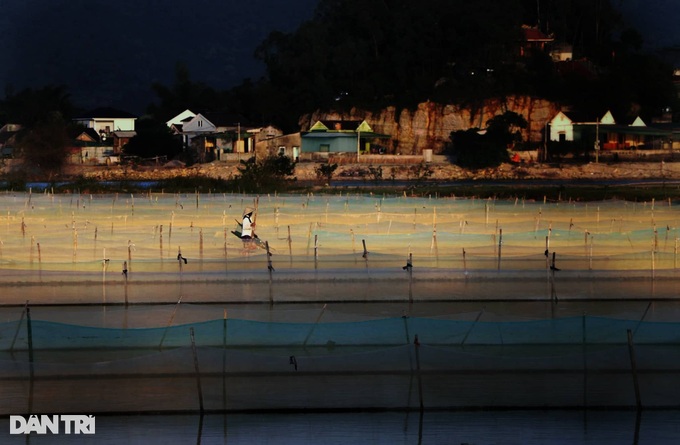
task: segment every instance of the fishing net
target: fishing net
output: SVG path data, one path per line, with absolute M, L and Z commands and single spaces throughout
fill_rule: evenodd
M 222 319 L 166 327 L 114 329 L 25 319 L 0 324 L 1 353 L 0 374 L 8 389 L 3 405 L 5 413 L 17 412 L 17 405 L 27 409 L 60 412 L 75 409 L 110 412 L 196 409 L 201 401 L 211 410 L 280 410 L 303 409 L 417 408 L 424 399 L 430 408 L 537 406 L 634 406 L 630 357 L 635 357 L 635 366 L 647 402 L 673 407 L 677 400 L 676 389 L 662 390 L 662 385 L 669 382 L 680 366 L 680 323 L 646 322 L 586 316 L 560 319 L 506 322 L 430 319 L 410 317 L 356 321 L 304 323 Z M 87 394 L 87 401 L 76 395 Z

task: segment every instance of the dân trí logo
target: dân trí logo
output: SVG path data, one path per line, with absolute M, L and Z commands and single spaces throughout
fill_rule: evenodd
M 41 435 L 48 434 L 95 434 L 95 417 L 91 415 L 32 415 L 27 418 L 19 415 L 10 415 L 10 434 L 29 434 L 33 433 Z

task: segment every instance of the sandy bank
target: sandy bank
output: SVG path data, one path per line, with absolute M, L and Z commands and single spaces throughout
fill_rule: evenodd
M 449 180 L 568 179 L 610 180 L 619 179 L 663 179 L 667 180 L 680 179 L 680 163 L 639 162 L 637 163 L 622 163 L 552 164 L 503 164 L 499 167 L 472 171 L 450 164 L 433 163 L 425 165 L 431 172 L 429 180 Z M 65 175 L 72 178 L 81 176 L 87 179 L 106 180 L 155 180 L 182 177 L 203 176 L 213 178 L 229 179 L 238 175 L 238 165 L 217 162 L 187 167 L 165 166 L 104 166 L 100 167 L 86 166 L 69 166 Z M 414 180 L 426 170 L 414 166 L 386 164 L 382 166 L 382 180 Z M 332 179 L 373 179 L 368 170 L 368 166 L 352 164 L 338 166 Z M 309 162 L 301 162 L 296 165 L 295 175 L 299 181 L 311 181 L 317 179 L 316 170 L 320 164 Z

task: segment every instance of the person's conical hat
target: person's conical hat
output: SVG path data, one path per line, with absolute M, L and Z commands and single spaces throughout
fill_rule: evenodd
M 244 209 L 243 216 L 245 216 L 253 213 L 254 210 L 252 208 L 248 207 L 247 207 Z

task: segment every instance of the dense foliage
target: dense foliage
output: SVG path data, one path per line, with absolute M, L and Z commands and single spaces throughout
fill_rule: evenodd
M 488 120 L 486 129 L 473 128 L 465 131 L 461 130 L 451 133 L 452 146 L 449 152 L 457 164 L 462 167 L 474 169 L 497 166 L 508 161 L 508 149 L 513 148 L 522 141 L 521 129 L 528 127 L 524 117 L 513 112 L 507 112 Z
M 277 155 L 258 160 L 253 157 L 247 160 L 240 160 L 239 174 L 234 180 L 234 186 L 239 192 L 253 193 L 251 192 L 264 193 L 285 190 L 296 178 L 293 177 L 295 169 L 295 164 L 289 157 L 281 155 Z
M 51 119 L 56 112 L 66 119 L 70 119 L 75 114 L 75 107 L 71 102 L 65 87 L 50 85 L 37 89 L 27 88 L 18 92 L 6 91 L 6 95 L 5 99 L 0 101 L 0 126 L 5 123 L 10 123 L 19 124 L 25 127 L 30 127 L 37 123 Z
M 316 109 L 382 108 L 387 105 L 410 107 L 427 100 L 443 103 L 460 103 L 472 105 L 487 98 L 523 94 L 545 97 L 588 110 L 611 109 L 618 116 L 641 113 L 645 117 L 658 114 L 663 107 L 675 105 L 671 77 L 671 69 L 652 56 L 641 53 L 642 37 L 625 25 L 609 0 L 520 0 L 504 1 L 422 0 L 418 2 L 391 0 L 368 2 L 360 0 L 321 0 L 314 18 L 290 34 L 272 33 L 260 46 L 256 54 L 267 66 L 269 92 L 274 91 L 273 101 L 286 108 L 271 107 L 272 120 L 295 127 L 297 116 Z M 521 53 L 522 24 L 537 26 L 560 42 L 572 45 L 575 59 L 582 59 L 587 72 L 558 70 L 546 52 Z
M 150 158 L 160 156 L 164 156 L 171 159 L 180 154 L 183 148 L 181 139 L 177 136 L 172 134 L 166 123 L 147 118 L 137 120 L 135 125 L 136 135 L 129 141 L 124 150 L 125 154 L 137 156 L 144 158 Z
M 478 0 L 473 2 L 460 0 L 386 0 L 367 2 L 360 0 L 320 0 L 314 17 L 290 33 L 272 32 L 258 47 L 255 54 L 266 66 L 266 77 L 256 81 L 248 80 L 228 91 L 215 91 L 206 85 L 191 81 L 185 67 L 178 66 L 176 83 L 171 87 L 153 85 L 159 101 L 148 110 L 162 121 L 187 108 L 241 113 L 253 123 L 277 125 L 287 132 L 299 131 L 299 117 L 318 109 L 343 111 L 356 107 L 375 111 L 384 107 L 411 108 L 424 100 L 476 106 L 486 99 L 518 94 L 532 95 L 558 101 L 584 111 L 611 109 L 616 116 L 642 115 L 643 119 L 659 114 L 662 108 L 677 107 L 671 76 L 671 68 L 652 55 L 642 52 L 643 37 L 634 30 L 626 26 L 610 0 Z M 577 66 L 558 69 L 547 52 L 522 52 L 522 25 L 536 26 L 559 42 L 571 45 Z
M 18 144 L 24 163 L 24 172 L 28 178 L 37 177 L 51 180 L 60 173 L 65 163 L 70 140 L 68 139 L 67 124 L 59 113 L 55 112 L 36 122 L 28 129 L 24 133 Z

